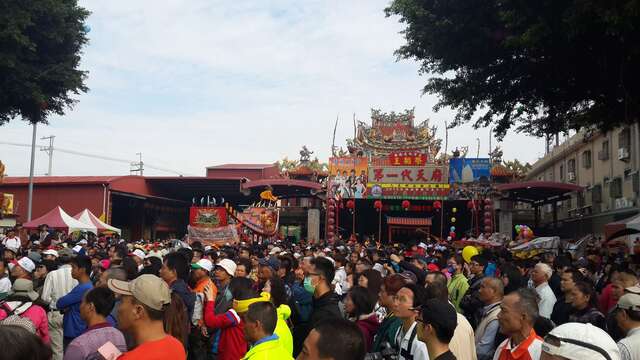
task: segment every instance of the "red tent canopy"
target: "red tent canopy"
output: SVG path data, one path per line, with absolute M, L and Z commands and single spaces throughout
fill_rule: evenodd
M 85 231 L 97 234 L 97 229 L 94 225 L 85 223 L 75 219 L 69 215 L 59 206 L 40 217 L 23 224 L 23 227 L 27 229 L 37 229 L 40 225 L 45 224 L 50 228 L 69 232 L 80 231 Z

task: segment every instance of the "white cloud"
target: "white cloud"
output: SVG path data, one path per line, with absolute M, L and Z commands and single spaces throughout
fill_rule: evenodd
M 439 135 L 444 137 L 444 121 L 451 118 L 451 112 L 432 113 L 435 97 L 419 95 L 426 79 L 417 75 L 418 66 L 410 61 L 396 62 L 393 52 L 404 41 L 398 33 L 402 28 L 395 19 L 384 18 L 383 10 L 388 0 L 342 1 L 245 1 L 177 0 L 87 1 L 82 3 L 93 12 L 89 20 L 91 44 L 84 50 L 83 67 L 90 71 L 88 85 L 92 91 L 81 96 L 78 106 L 62 118 L 52 118 L 50 126 L 40 128 L 39 135 L 56 134 L 56 146 L 134 160 L 136 152 L 143 152 L 145 162 L 191 174 L 204 174 L 204 166 L 232 162 L 273 162 L 285 156 L 296 157 L 300 147 L 305 143 L 323 159 L 328 158 L 334 119 L 339 113 L 341 121 L 337 136 L 338 144 L 344 144 L 344 139 L 352 135 L 352 114 L 366 121 L 371 107 L 397 111 L 415 106 L 418 119 L 431 118 L 439 127 Z M 56 153 L 54 160 L 54 174 L 122 174 L 128 172 L 128 165 Z M 532 161 L 543 151 L 542 141 L 511 134 L 503 145 L 506 157 Z M 0 156 L 12 175 L 28 175 L 28 149 L 0 145 Z M 449 131 L 450 147 L 469 145 L 475 154 L 475 137 L 481 137 L 481 155 L 488 151 L 488 130 L 474 131 L 467 126 Z M 20 120 L 0 128 L 0 135 L 9 141 L 28 143 L 31 138 L 30 129 Z M 37 174 L 46 171 L 46 157 L 39 152 L 37 159 Z M 148 174 L 166 174 L 149 169 Z

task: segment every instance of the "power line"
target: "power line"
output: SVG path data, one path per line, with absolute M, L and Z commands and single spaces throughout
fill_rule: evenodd
M 110 157 L 97 154 L 86 153 L 73 150 L 56 147 L 55 150 L 64 153 L 91 158 L 99 159 L 109 161 L 131 164 L 131 160 L 119 158 Z M 182 176 L 185 175 L 190 175 L 183 172 L 178 171 L 146 163 L 144 163 L 145 167 L 151 169 L 174 174 Z M 0 145 L 7 145 L 23 147 L 31 147 L 30 144 L 12 142 L 0 141 Z M 42 150 L 47 148 L 47 147 L 40 145 L 35 145 Z

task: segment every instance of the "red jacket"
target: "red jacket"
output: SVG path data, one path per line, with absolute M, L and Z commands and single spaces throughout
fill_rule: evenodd
M 238 360 L 245 356 L 248 348 L 247 343 L 244 337 L 243 324 L 237 313 L 232 309 L 222 314 L 216 315 L 214 312 L 215 301 L 209 301 L 205 304 L 204 315 L 204 320 L 207 327 L 215 329 L 221 329 L 220 338 L 218 348 L 218 355 L 217 359 L 222 360 Z

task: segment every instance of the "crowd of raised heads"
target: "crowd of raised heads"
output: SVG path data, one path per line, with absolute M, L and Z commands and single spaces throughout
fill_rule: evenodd
M 640 291 L 637 256 L 599 246 L 588 247 L 580 256 L 570 253 L 544 253 L 528 259 L 516 259 L 504 248 L 485 249 L 471 258 L 449 244 L 418 239 L 402 244 L 381 244 L 362 239 L 330 244 L 263 240 L 219 247 L 179 241 L 131 242 L 116 237 L 67 238 L 44 227 L 40 231 L 21 238 L 11 230 L 1 237 L 0 286 L 0 359 L 62 360 L 99 359 L 187 359 L 192 360 L 295 359 L 510 360 L 564 359 L 587 360 L 640 360 Z

